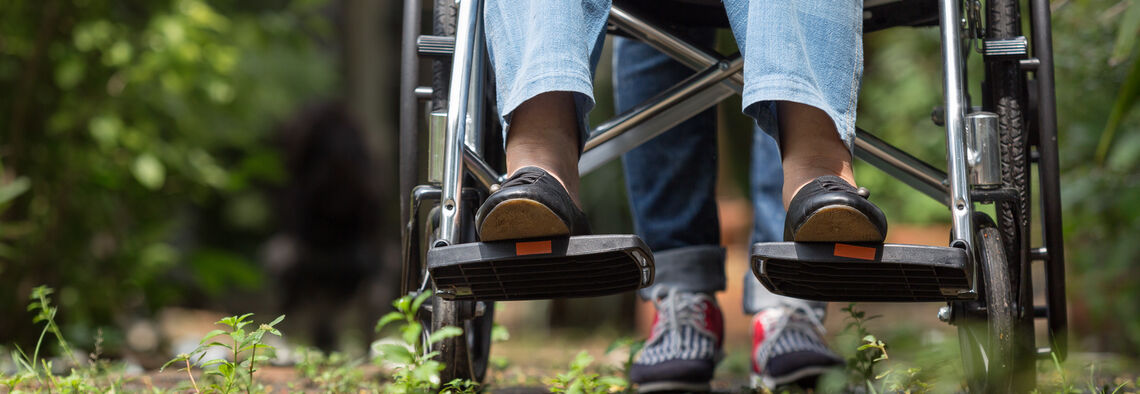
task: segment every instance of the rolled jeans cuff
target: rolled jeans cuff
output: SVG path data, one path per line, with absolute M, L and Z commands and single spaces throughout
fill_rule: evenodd
M 651 300 L 654 294 L 661 289 L 675 289 L 682 292 L 702 292 L 709 293 L 724 290 L 726 281 L 724 264 L 725 258 L 725 250 L 718 246 L 689 246 L 654 253 L 655 272 L 653 285 L 638 291 L 643 300 Z

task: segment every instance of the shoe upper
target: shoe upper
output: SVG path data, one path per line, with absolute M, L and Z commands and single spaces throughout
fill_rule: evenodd
M 879 232 L 879 236 L 885 236 L 887 232 L 887 222 L 885 216 L 880 209 L 868 200 L 870 193 L 866 188 L 856 188 L 838 176 L 829 176 L 818 177 L 802 187 L 796 194 L 789 203 L 785 225 L 785 241 L 794 241 L 794 235 L 809 217 L 818 210 L 825 207 L 839 205 L 854 208 L 867 217 Z
M 825 330 L 815 311 L 806 304 L 791 302 L 791 306 L 764 309 L 753 317 L 752 334 L 753 339 L 752 354 L 752 373 L 768 380 L 786 384 L 789 377 L 798 377 L 802 370 L 841 365 L 844 361 L 828 348 L 823 338 Z
M 584 212 L 578 208 L 569 194 L 559 181 L 551 174 L 539 167 L 528 166 L 519 169 L 509 178 L 501 184 L 498 190 L 493 192 L 479 208 L 476 215 L 476 222 L 480 228 L 487 215 L 499 204 L 508 200 L 517 199 L 529 199 L 540 203 L 555 213 L 566 225 L 570 231 L 570 235 L 586 235 L 590 233 L 588 221 Z
M 631 379 L 638 384 L 665 381 L 694 382 L 707 382 L 711 380 L 716 363 L 720 356 L 724 333 L 723 315 L 714 298 L 707 294 L 682 292 L 659 288 L 654 291 L 653 298 L 657 311 L 652 328 L 652 333 L 631 369 Z

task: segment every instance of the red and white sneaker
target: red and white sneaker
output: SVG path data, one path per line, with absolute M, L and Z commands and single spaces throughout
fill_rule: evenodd
M 751 382 L 753 388 L 761 388 L 774 389 L 779 386 L 795 383 L 799 384 L 804 388 L 814 387 L 816 378 L 831 369 L 844 364 L 843 360 L 828 348 L 822 337 L 824 330 L 822 323 L 809 306 L 804 305 L 795 307 L 781 307 L 765 309 L 755 315 L 752 321 L 752 367 Z
M 708 294 L 679 292 L 674 289 L 661 296 L 662 288 L 658 288 L 653 297 L 657 312 L 652 328 L 652 334 L 630 370 L 632 382 L 638 384 L 638 392 L 677 391 L 709 391 L 716 364 L 720 357 L 724 334 L 723 315 L 715 299 Z

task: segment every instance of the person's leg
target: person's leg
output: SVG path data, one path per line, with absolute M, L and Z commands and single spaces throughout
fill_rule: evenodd
M 585 129 L 585 115 L 593 107 L 592 76 L 604 37 L 603 31 L 610 5 L 609 0 L 541 0 L 525 1 L 487 0 L 484 12 L 487 47 L 496 78 L 497 101 L 505 134 L 507 163 L 510 178 L 477 211 L 477 224 L 480 238 L 485 241 L 588 233 L 588 226 L 577 202 L 578 179 L 577 164 Z
M 753 160 L 764 160 L 759 152 L 782 153 L 782 183 L 762 174 L 766 165 L 754 165 L 755 233 L 755 241 L 774 241 L 780 235 L 773 218 L 785 218 L 783 239 L 799 241 L 881 241 L 886 225 L 877 209 L 862 197 L 866 194 L 856 190 L 850 164 L 858 86 L 862 71 L 861 0 L 789 2 L 774 0 L 724 0 L 735 37 L 745 59 L 744 112 L 756 119 L 760 128 L 776 137 L 776 141 L 758 135 Z M 753 321 L 753 360 L 754 384 L 770 387 L 813 377 L 842 361 L 827 349 L 821 336 L 824 305 L 759 292 L 759 283 L 749 277 L 746 310 L 757 313 Z M 883 226 L 855 230 L 849 228 L 878 220 Z
M 710 109 L 699 114 L 625 154 L 623 160 L 630 204 L 637 233 L 655 253 L 655 280 L 652 286 L 640 291 L 641 298 L 654 302 L 657 309 L 657 319 L 644 349 L 631 367 L 631 378 L 641 391 L 707 391 L 723 335 L 723 318 L 712 294 L 725 288 L 724 251 L 721 247 L 715 195 L 717 155 L 715 110 Z M 614 56 L 614 88 L 616 109 L 619 113 L 637 105 L 693 74 L 691 70 L 646 44 L 630 39 L 616 38 Z M 690 38 L 711 47 L 715 37 L 712 29 L 690 31 Z M 698 319 L 675 319 L 681 315 L 690 315 L 697 313 Z
M 753 134 L 750 168 L 750 184 L 753 209 L 753 224 L 751 238 L 751 243 L 780 241 L 782 237 L 785 211 L 781 201 L 781 191 L 784 183 L 779 147 L 774 139 L 757 126 Z M 763 287 L 754 275 L 745 275 L 743 309 L 746 314 L 754 315 L 764 309 L 791 305 L 790 298 L 773 294 Z M 826 303 L 812 301 L 811 305 L 820 319 L 824 317 Z
M 744 313 L 754 316 L 752 323 L 753 347 L 751 352 L 753 387 L 765 386 L 771 388 L 793 380 L 811 386 L 808 381 L 834 365 L 838 357 L 827 348 L 820 331 L 812 322 L 824 320 L 827 304 L 823 302 L 801 300 L 774 294 L 763 287 L 754 275 L 746 275 L 743 298 Z M 752 243 L 780 241 L 782 235 L 785 212 L 781 199 L 783 180 L 779 147 L 772 137 L 757 127 L 754 133 L 750 173 L 754 223 L 751 239 Z M 791 346 L 785 342 L 795 342 Z M 781 351 L 773 352 L 778 347 Z
M 726 9 L 739 46 L 745 58 L 743 104 L 745 113 L 755 118 L 763 129 L 773 134 L 780 141 L 784 174 L 783 201 L 788 210 L 784 236 L 790 240 L 806 242 L 881 242 L 886 232 L 886 222 L 878 208 L 866 200 L 866 191 L 856 189 L 850 163 L 853 144 L 857 96 L 862 70 L 862 0 L 823 0 L 790 2 L 775 0 L 725 0 Z

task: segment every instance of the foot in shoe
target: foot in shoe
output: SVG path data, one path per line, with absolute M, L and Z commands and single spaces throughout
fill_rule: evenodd
M 785 222 L 785 240 L 799 242 L 883 242 L 887 229 L 887 223 L 885 217 L 879 208 L 869 201 L 869 192 L 863 188 L 857 189 L 838 176 L 823 176 L 813 180 L 802 187 L 790 201 Z
M 682 292 L 671 289 L 667 291 L 659 286 L 654 292 L 653 297 L 657 312 L 650 337 L 630 369 L 631 380 L 638 385 L 638 392 L 698 392 L 709 391 L 716 364 L 720 357 L 724 333 L 722 313 L 714 298 L 707 294 Z
M 567 191 L 555 177 L 539 167 L 522 167 L 502 184 L 500 188 L 489 196 L 479 209 L 476 216 L 477 230 L 481 241 L 490 241 L 589 234 L 589 227 L 585 215 L 574 203 Z
M 772 391 L 780 386 L 795 384 L 804 389 L 814 388 L 816 379 L 830 369 L 843 365 L 843 361 L 827 347 L 822 337 L 823 327 L 815 312 L 806 305 L 800 305 L 768 308 L 755 315 L 752 322 L 753 326 L 752 369 L 751 380 L 753 388 L 765 388 Z

